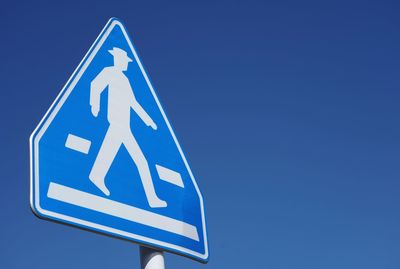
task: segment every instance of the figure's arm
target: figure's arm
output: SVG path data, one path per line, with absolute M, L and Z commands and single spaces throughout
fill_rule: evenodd
M 132 109 L 137 113 L 142 120 L 147 126 L 151 126 L 154 130 L 157 130 L 157 126 L 151 118 L 146 112 L 143 108 L 137 101 L 135 97 L 133 96 L 131 104 Z
M 96 117 L 97 117 L 100 107 L 100 96 L 102 92 L 106 87 L 108 84 L 109 80 L 108 73 L 106 68 L 104 68 L 92 81 L 90 87 L 90 102 L 92 114 Z

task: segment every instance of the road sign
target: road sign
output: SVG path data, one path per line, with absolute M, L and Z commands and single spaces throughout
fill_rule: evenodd
M 56 221 L 126 239 L 148 246 L 180 254 L 202 262 L 207 262 L 209 256 L 203 199 L 201 193 L 178 141 L 123 24 L 118 19 L 111 19 L 107 24 L 42 120 L 30 138 L 31 158 L 31 207 L 39 217 Z

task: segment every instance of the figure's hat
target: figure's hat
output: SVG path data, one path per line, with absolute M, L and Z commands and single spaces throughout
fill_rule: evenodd
M 113 49 L 112 50 L 108 50 L 109 53 L 115 57 L 113 58 L 122 58 L 128 61 L 128 62 L 132 62 L 132 59 L 127 56 L 127 52 L 117 47 L 113 47 Z

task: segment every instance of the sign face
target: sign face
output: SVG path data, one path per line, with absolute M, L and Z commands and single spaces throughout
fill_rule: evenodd
M 31 158 L 31 207 L 37 216 L 129 240 L 140 244 L 180 254 L 202 262 L 207 262 L 209 256 L 203 198 L 183 152 L 123 24 L 118 19 L 111 19 L 105 27 L 30 138 Z

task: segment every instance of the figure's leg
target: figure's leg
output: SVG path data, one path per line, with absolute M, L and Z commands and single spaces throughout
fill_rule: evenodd
M 110 126 L 106 134 L 99 151 L 88 178 L 106 195 L 109 196 L 110 192 L 105 185 L 105 177 L 118 151 L 120 147 L 122 142 L 117 130 L 111 126 Z
M 149 205 L 154 208 L 157 207 L 166 207 L 167 203 L 159 198 L 156 193 L 155 190 L 150 171 L 147 160 L 146 159 L 137 142 L 133 136 L 130 131 L 125 134 L 123 142 L 125 146 L 131 157 L 135 163 L 138 169 L 139 173 L 144 189 Z

